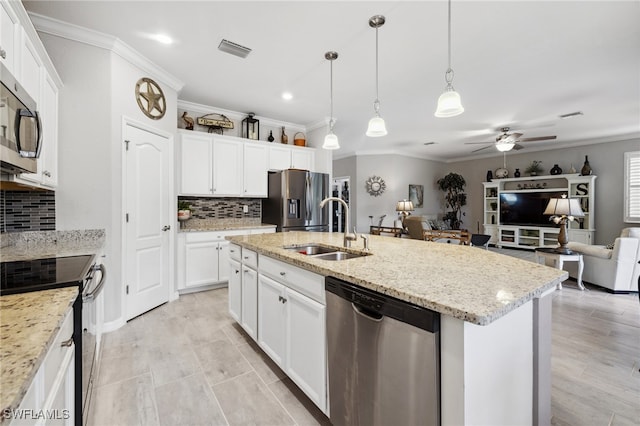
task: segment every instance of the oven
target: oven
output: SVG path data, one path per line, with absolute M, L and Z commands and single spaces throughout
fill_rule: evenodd
M 73 337 L 75 346 L 75 392 L 74 413 L 75 425 L 80 426 L 86 423 L 89 407 L 96 357 L 96 333 L 99 326 L 100 305 L 98 296 L 106 283 L 106 270 L 96 255 L 83 255 L 79 256 L 57 257 L 5 262 L 0 263 L 0 295 L 6 295 L 74 286 L 79 286 L 79 294 L 73 305 L 74 315 Z

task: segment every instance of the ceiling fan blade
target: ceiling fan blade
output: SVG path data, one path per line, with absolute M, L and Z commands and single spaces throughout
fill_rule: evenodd
M 542 137 L 538 137 L 528 138 L 519 139 L 518 142 L 529 142 L 536 141 L 553 140 L 557 138 L 557 136 L 546 136 Z
M 519 144 L 515 144 L 513 148 L 511 149 L 515 150 L 519 150 L 524 148 L 525 147 Z
M 469 145 L 478 144 L 495 144 L 495 142 L 467 142 L 463 144 L 471 144 Z
M 492 144 L 490 145 L 488 145 L 484 147 L 471 151 L 473 153 L 478 152 L 485 149 L 489 148 L 494 145 Z

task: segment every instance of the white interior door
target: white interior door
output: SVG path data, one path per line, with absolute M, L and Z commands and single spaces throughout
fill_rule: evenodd
M 133 318 L 169 300 L 169 289 L 170 217 L 171 205 L 169 180 L 171 171 L 170 166 L 171 139 L 125 124 L 125 141 L 129 141 L 125 156 L 125 218 L 126 247 L 125 254 L 126 320 Z

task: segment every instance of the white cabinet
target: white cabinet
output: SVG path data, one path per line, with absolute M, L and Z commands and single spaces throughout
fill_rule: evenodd
M 180 193 L 186 195 L 211 195 L 213 191 L 212 165 L 212 137 L 191 132 L 190 133 L 181 135 L 180 148 L 181 159 L 180 182 Z
M 256 270 L 244 264 L 242 266 L 242 312 L 240 324 L 245 330 L 254 340 L 257 339 L 258 319 L 257 321 L 258 309 L 258 274 Z
M 269 145 L 269 170 L 283 170 L 291 168 L 314 171 L 315 153 L 314 149 L 310 148 L 285 145 Z
M 322 411 L 326 413 L 326 339 L 324 293 L 323 289 L 324 277 L 302 269 L 261 255 L 259 261 L 258 290 L 258 344 L 287 374 L 300 388 Z M 307 296 L 297 289 L 303 289 Z
M 237 260 L 231 259 L 229 260 L 230 268 L 228 286 L 228 294 L 229 314 L 239 323 L 241 323 L 242 307 L 242 283 L 241 264 Z
M 243 175 L 244 173 L 243 146 L 242 142 L 233 140 L 214 137 L 213 142 L 213 195 L 222 196 L 243 196 Z M 266 173 L 264 177 L 266 181 Z
M 11 74 L 17 77 L 16 66 L 17 65 L 16 54 L 17 50 L 16 45 L 19 38 L 21 28 L 17 17 L 6 2 L 0 2 L 0 62 L 2 62 Z
M 191 233 L 178 233 L 178 253 L 177 282 L 179 290 L 196 288 L 227 281 L 229 277 L 229 242 L 223 238 L 230 234 L 223 232 L 191 232 Z
M 26 91 L 38 105 L 40 100 L 41 70 L 42 64 L 34 45 L 24 30 L 22 30 L 21 40 L 22 44 L 20 50 L 20 71 L 19 76 L 16 77 Z
M 179 131 L 180 137 L 180 195 L 235 197 L 267 197 L 268 148 L 265 142 L 249 142 L 243 139 L 232 137 L 201 134 L 197 132 Z
M 268 146 L 256 143 L 246 143 L 244 146 L 244 174 L 243 178 L 244 186 L 244 190 L 243 195 L 247 197 L 265 197 L 268 193 L 268 180 L 267 176 L 268 170 Z
M 74 424 L 75 378 L 75 346 L 72 339 L 73 331 L 73 309 L 69 308 L 60 328 L 43 360 L 18 408 L 24 413 L 29 412 L 34 413 L 32 418 L 20 419 L 15 419 L 11 422 L 11 426 L 20 425 L 32 425 L 57 424 L 70 426 Z M 49 415 L 53 418 L 40 418 L 36 415 L 41 412 Z

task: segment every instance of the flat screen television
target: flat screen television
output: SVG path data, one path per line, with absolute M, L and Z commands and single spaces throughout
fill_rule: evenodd
M 506 225 L 529 226 L 540 226 L 553 227 L 554 223 L 549 221 L 549 215 L 542 215 L 550 198 L 560 198 L 562 194 L 566 194 L 566 192 L 500 192 L 500 223 Z

